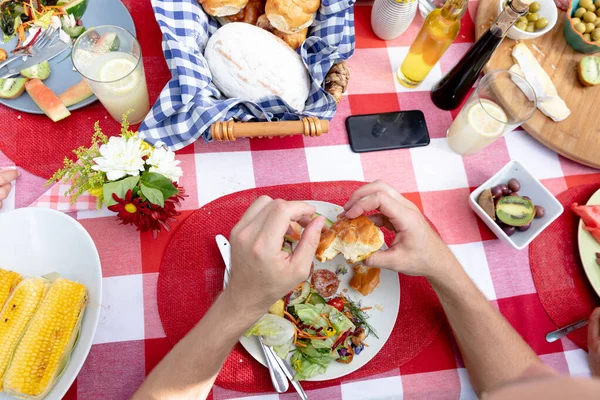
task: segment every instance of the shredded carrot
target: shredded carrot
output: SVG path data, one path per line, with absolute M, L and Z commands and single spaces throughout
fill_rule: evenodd
M 362 344 L 367 347 L 371 347 L 365 342 L 362 343 Z
M 332 326 L 327 316 L 328 315 L 322 314 L 320 314 L 320 317 L 324 318 L 326 321 L 329 327 L 333 327 Z
M 304 303 L 306 303 L 304 304 L 308 303 L 312 295 L 312 291 L 308 296 Z
M 305 347 L 306 347 L 308 346 L 302 343 L 298 342 L 297 341 L 296 346 Z
M 371 307 L 364 307 L 359 310 L 364 311 L 370 310 L 373 308 Z
M 296 319 L 290 314 L 286 311 L 284 309 L 284 315 L 288 317 L 291 321 L 292 322 L 295 324 L 297 324 L 298 323 Z

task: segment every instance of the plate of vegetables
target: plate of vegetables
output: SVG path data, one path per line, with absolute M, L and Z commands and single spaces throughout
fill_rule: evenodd
M 310 279 L 300 284 L 296 289 L 274 304 L 264 316 L 241 338 L 240 342 L 255 359 L 266 366 L 266 362 L 256 336 L 262 336 L 265 344 L 272 346 L 277 355 L 287 360 L 294 370 L 298 380 L 321 381 L 343 377 L 366 365 L 383 347 L 392 332 L 398 313 L 400 301 L 400 289 L 398 273 L 382 269 L 377 274 L 377 282 L 371 285 L 374 289 L 366 296 L 354 289 L 352 284 L 353 272 L 365 267 L 349 265 L 341 254 L 332 260 L 322 263 L 314 259 L 314 270 Z M 328 219 L 327 225 L 331 225 L 343 208 L 327 202 L 307 201 Z M 283 248 L 292 251 L 294 239 L 287 237 Z
M 0 62 L 9 57 L 17 50 L 33 46 L 38 38 L 48 29 L 56 29 L 59 33 L 57 40 L 67 41 L 73 40 L 83 33 L 87 27 L 103 25 L 114 25 L 122 27 L 135 35 L 135 27 L 129 12 L 119 0 L 5 0 L 0 2 L 0 28 L 3 41 L 0 45 Z M 70 51 L 66 51 L 57 57 L 21 72 L 21 76 L 8 79 L 0 79 L 0 104 L 24 112 L 43 115 L 51 106 L 48 95 L 55 96 L 71 111 L 87 106 L 98 99 L 73 67 Z M 43 85 L 26 84 L 37 77 Z M 20 61 L 16 61 L 8 66 L 14 67 Z M 50 88 L 49 93 L 43 86 Z

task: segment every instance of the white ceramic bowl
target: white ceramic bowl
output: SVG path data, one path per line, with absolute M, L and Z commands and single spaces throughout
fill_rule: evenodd
M 533 39 L 542 36 L 553 28 L 556 24 L 558 16 L 557 8 L 553 0 L 534 0 L 539 2 L 541 6 L 539 13 L 540 17 L 546 17 L 548 20 L 548 25 L 543 29 L 532 33 L 523 31 L 513 26 L 508 31 L 507 35 L 510 39 L 521 40 Z M 498 0 L 498 16 L 502 11 L 507 0 Z
M 0 268 L 16 271 L 25 276 L 41 276 L 55 272 L 65 278 L 84 284 L 88 292 L 88 304 L 82 321 L 80 335 L 71 356 L 68 364 L 45 400 L 61 400 L 79 372 L 90 350 L 99 318 L 102 293 L 102 276 L 99 256 L 93 241 L 84 227 L 73 218 L 54 210 L 38 208 L 21 208 L 7 213 L 0 215 Z M 4 393 L 0 393 L 0 400 L 16 399 Z
M 472 192 L 469 198 L 469 205 L 473 210 L 496 235 L 500 239 L 514 248 L 520 250 L 524 248 L 563 212 L 563 208 L 559 201 L 549 192 L 544 185 L 540 182 L 517 161 L 511 161 L 492 177 Z M 477 202 L 479 195 L 486 189 L 490 189 L 495 186 L 502 183 L 506 184 L 511 178 L 515 178 L 520 182 L 521 186 L 520 195 L 530 197 L 534 205 L 539 205 L 545 207 L 546 213 L 543 218 L 534 218 L 529 229 L 523 232 L 517 231 L 512 236 L 508 236 L 490 216 L 481 208 Z

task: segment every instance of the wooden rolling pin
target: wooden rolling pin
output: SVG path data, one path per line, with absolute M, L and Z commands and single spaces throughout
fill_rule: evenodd
M 286 136 L 300 134 L 307 136 L 314 137 L 328 132 L 329 121 L 325 120 L 320 120 L 315 117 L 306 117 L 298 121 L 255 122 L 234 122 L 233 120 L 213 123 L 210 128 L 210 133 L 213 139 L 220 141 L 233 141 L 240 137 L 254 138 L 255 137 L 269 137 Z

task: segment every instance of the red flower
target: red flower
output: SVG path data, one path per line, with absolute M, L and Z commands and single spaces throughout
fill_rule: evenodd
M 185 189 L 174 183 L 175 187 L 178 189 L 178 193 L 165 200 L 163 207 L 142 200 L 138 197 L 133 199 L 132 189 L 128 191 L 124 199 L 119 198 L 115 193 L 112 198 L 118 203 L 107 208 L 118 213 L 117 217 L 122 220 L 121 224 L 133 224 L 137 226 L 137 230 L 143 232 L 151 230 L 155 238 L 162 229 L 169 231 L 171 227 L 170 223 L 176 221 L 175 217 L 181 214 L 176 208 L 185 197 L 189 197 L 185 193 Z
M 112 195 L 113 199 L 118 203 L 107 208 L 111 211 L 118 212 L 117 216 L 121 221 L 122 224 L 133 224 L 139 227 L 143 221 L 144 217 L 150 213 L 147 202 L 142 201 L 139 197 L 133 198 L 132 190 L 131 189 L 127 191 L 124 199 L 119 198 L 114 192 Z

